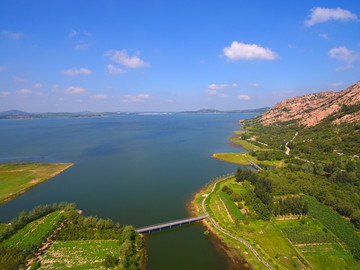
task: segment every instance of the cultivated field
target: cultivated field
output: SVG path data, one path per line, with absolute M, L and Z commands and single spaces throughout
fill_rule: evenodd
M 117 240 L 85 240 L 83 241 L 65 241 L 55 242 L 46 252 L 41 261 L 41 269 L 104 269 L 103 264 L 106 254 L 111 254 L 117 257 L 119 256 L 119 245 Z

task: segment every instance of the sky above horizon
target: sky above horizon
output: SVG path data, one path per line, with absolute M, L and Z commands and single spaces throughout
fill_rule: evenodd
M 285 98 L 323 91 L 338 91 L 346 88 L 360 80 L 360 1 L 299 1 L 267 0 L 179 1 L 143 0 L 137 1 L 29 0 L 1 0 L 0 8 L 0 111 L 15 109 L 31 112 L 88 111 L 126 111 L 171 112 L 207 108 L 223 110 L 239 110 L 272 106 Z

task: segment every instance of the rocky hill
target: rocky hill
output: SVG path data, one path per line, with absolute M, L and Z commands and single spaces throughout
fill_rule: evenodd
M 360 81 L 350 87 L 339 92 L 328 91 L 314 94 L 310 94 L 285 100 L 278 103 L 265 113 L 256 119 L 255 121 L 264 125 L 268 125 L 281 122 L 296 122 L 301 125 L 308 127 L 317 125 L 324 119 L 330 116 L 335 116 L 331 123 L 336 124 L 340 124 L 344 122 L 352 122 L 360 120 Z

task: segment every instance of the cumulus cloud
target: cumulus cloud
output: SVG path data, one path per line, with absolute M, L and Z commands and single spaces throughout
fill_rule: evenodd
M 92 96 L 90 96 L 94 99 L 103 100 L 109 98 L 105 95 L 101 94 L 97 94 Z
M 318 35 L 322 38 L 328 40 L 326 39 L 330 39 L 329 38 L 328 34 L 325 33 Z
M 326 8 L 315 7 L 310 10 L 309 18 L 304 22 L 307 27 L 310 27 L 317 24 L 326 22 L 331 20 L 338 21 L 346 22 L 351 20 L 355 20 L 357 19 L 357 15 L 353 13 L 352 13 L 348 10 L 337 8 L 336 9 Z
M 23 78 L 17 76 L 13 76 L 13 81 L 16 82 L 23 82 L 21 83 L 27 82 L 27 80 Z
M 207 90 L 206 89 L 205 94 L 210 95 L 217 95 L 218 93 L 218 91 L 217 90 L 209 89 L 211 90 Z
M 125 95 L 123 100 L 121 101 L 124 102 L 142 102 L 152 97 L 148 94 L 139 94 L 137 95 Z
M 23 88 L 24 89 L 20 89 L 15 92 L 20 95 L 25 95 L 30 94 L 33 92 L 29 89 Z
M 248 85 L 254 87 L 258 87 L 262 85 L 260 84 L 255 82 L 252 82 L 248 83 Z
M 254 44 L 247 44 L 235 41 L 233 41 L 231 45 L 228 47 L 223 48 L 223 52 L 226 57 L 231 60 L 248 59 L 246 60 L 252 59 L 256 59 L 273 60 L 277 58 L 277 54 L 270 49 L 262 47 L 258 45 Z
M 19 32 L 13 32 L 5 30 L 2 30 L 1 32 L 4 37 L 11 39 L 20 39 L 23 35 L 23 33 Z
M 84 88 L 72 86 L 70 86 L 65 89 L 65 93 L 70 94 L 80 94 L 86 91 Z
M 106 65 L 106 73 L 110 75 L 117 75 L 123 73 L 127 73 L 127 71 L 123 69 L 117 67 L 111 64 L 107 64 L 109 65 Z
M 1 91 L 0 93 L 0 97 L 6 97 L 10 95 L 10 92 L 6 91 Z
M 106 54 L 105 52 L 105 56 L 109 56 L 110 59 L 115 62 L 129 68 L 133 68 L 146 67 L 150 65 L 137 56 L 129 56 L 126 51 L 125 49 L 124 49 L 119 51 L 115 50 L 109 50 Z
M 80 40 L 76 42 L 75 48 L 79 50 L 84 50 L 90 47 L 90 43 L 83 40 Z
M 43 88 L 43 85 L 40 83 L 35 83 L 34 86 L 35 89 L 39 89 Z
M 234 84 L 222 84 L 216 85 L 218 84 L 212 84 L 208 85 L 208 88 L 213 89 L 227 89 L 234 88 L 238 86 L 236 83 L 232 83 Z
M 345 66 L 339 67 L 338 70 L 341 70 L 351 68 L 353 63 L 360 60 L 360 53 L 350 50 L 346 47 L 344 46 L 340 46 L 342 47 L 332 48 L 329 52 L 329 54 L 328 54 L 330 58 L 336 59 L 345 63 Z
M 83 74 L 87 75 L 92 73 L 92 71 L 86 68 L 71 68 L 66 70 L 65 70 L 62 72 L 63 74 L 71 76 L 76 75 Z
M 249 100 L 252 98 L 250 96 L 241 94 L 241 95 L 238 96 L 238 99 L 241 100 Z
M 80 34 L 78 31 L 72 29 L 70 33 L 68 34 L 68 38 L 71 39 Z

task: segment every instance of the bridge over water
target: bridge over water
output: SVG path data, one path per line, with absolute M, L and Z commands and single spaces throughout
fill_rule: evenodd
M 149 226 L 136 229 L 135 231 L 139 233 L 149 233 L 157 231 L 162 231 L 160 230 L 168 229 L 179 226 L 186 225 L 184 224 L 189 224 L 208 218 L 208 215 L 204 216 L 203 216 L 192 218 L 183 219 L 169 222 L 160 224 L 154 225 Z

